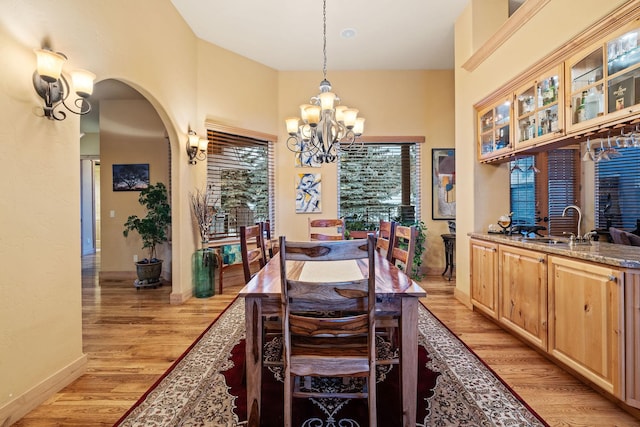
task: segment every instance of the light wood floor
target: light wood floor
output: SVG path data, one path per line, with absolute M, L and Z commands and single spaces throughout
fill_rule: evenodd
M 84 350 L 89 358 L 87 373 L 19 421 L 15 426 L 111 426 L 158 378 L 186 349 L 233 299 L 243 285 L 241 270 L 226 273 L 224 294 L 207 299 L 191 299 L 183 305 L 168 305 L 170 287 L 136 290 L 130 281 L 98 283 L 94 257 L 86 257 L 83 261 L 83 330 Z M 431 311 L 468 345 L 552 426 L 640 426 L 640 419 L 633 417 L 564 371 L 481 315 L 466 308 L 453 297 L 454 284 L 437 276 L 424 279 L 422 284 L 429 296 L 424 300 Z

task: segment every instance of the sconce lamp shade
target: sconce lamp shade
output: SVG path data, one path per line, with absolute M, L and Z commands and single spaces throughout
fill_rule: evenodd
M 188 138 L 186 146 L 186 151 L 189 158 L 189 164 L 195 165 L 198 160 L 202 161 L 206 160 L 208 144 L 208 139 L 199 137 L 196 132 L 190 129 L 188 132 Z
M 72 72 L 71 76 L 74 89 L 77 95 L 83 98 L 87 98 L 92 94 L 93 90 L 93 83 L 96 76 L 92 73 L 88 71 L 79 69 Z
M 192 130 L 190 130 L 188 134 L 188 140 L 189 148 L 193 149 L 199 147 L 199 141 L 200 139 L 198 135 Z
M 199 145 L 198 147 L 199 151 L 206 153 L 207 152 L 208 144 L 208 139 L 204 138 L 200 138 L 199 141 Z
M 35 49 L 34 51 L 37 57 L 37 72 L 43 80 L 49 83 L 53 83 L 59 79 L 61 74 L 63 64 L 67 59 L 63 54 L 54 52 L 46 49 Z

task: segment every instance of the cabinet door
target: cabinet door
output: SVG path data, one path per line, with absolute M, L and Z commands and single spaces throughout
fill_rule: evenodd
M 636 408 L 640 408 L 640 272 L 634 270 L 625 274 L 625 284 L 626 350 L 626 403 Z
M 497 309 L 498 295 L 497 289 L 498 280 L 497 271 L 498 267 L 497 244 L 479 240 L 471 239 L 470 245 L 471 255 L 471 297 L 473 305 L 488 315 L 497 319 L 498 315 Z
M 514 133 L 515 137 L 515 148 L 518 149 L 556 139 L 564 134 L 563 117 L 563 81 L 562 65 L 558 65 L 542 75 L 537 79 L 516 92 L 514 107 L 515 119 Z
M 577 131 L 614 120 L 623 119 L 640 111 L 640 29 L 635 21 L 612 34 L 607 39 L 601 40 L 573 56 L 566 62 L 567 100 L 567 127 L 569 131 Z
M 500 245 L 499 252 L 499 297 L 500 301 L 499 314 L 499 320 L 506 327 L 541 349 L 547 351 L 547 258 L 546 254 L 535 251 Z
M 482 160 L 506 154 L 513 149 L 511 142 L 511 114 L 512 108 L 510 96 L 498 100 L 500 101 L 478 112 L 478 126 L 477 130 L 478 140 L 478 158 Z
M 554 357 L 616 397 L 623 398 L 622 383 L 622 366 L 624 346 L 623 340 L 624 336 L 623 303 L 624 290 L 623 275 L 619 270 L 610 267 L 549 255 L 549 351 Z

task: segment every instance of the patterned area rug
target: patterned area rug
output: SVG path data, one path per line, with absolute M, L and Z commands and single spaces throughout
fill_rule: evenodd
M 117 422 L 114 426 L 246 426 L 246 391 L 244 381 L 244 299 L 238 298 L 202 335 L 147 393 Z M 419 361 L 417 426 L 543 426 L 547 425 L 524 403 L 454 335 L 420 304 L 419 313 Z M 294 402 L 294 424 L 306 427 L 363 427 L 367 425 L 366 400 L 298 399 Z M 401 426 L 401 404 L 399 395 L 398 368 L 386 366 L 378 370 L 377 390 L 378 394 L 378 425 L 388 427 Z M 282 403 L 283 387 L 280 367 L 264 368 L 262 426 L 282 426 Z M 351 383 L 321 381 L 307 384 L 310 388 L 321 387 L 351 388 L 360 385 Z M 281 344 L 277 338 L 265 344 L 265 358 L 276 358 Z M 377 350 L 380 358 L 390 350 L 382 340 Z

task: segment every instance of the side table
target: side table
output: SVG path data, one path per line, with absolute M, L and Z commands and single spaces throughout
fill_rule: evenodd
M 455 266 L 454 257 L 455 250 L 456 234 L 442 234 L 441 236 L 443 240 L 445 252 L 445 269 L 442 274 L 443 277 L 448 271 L 448 280 L 450 281 L 452 277 L 453 270 Z

